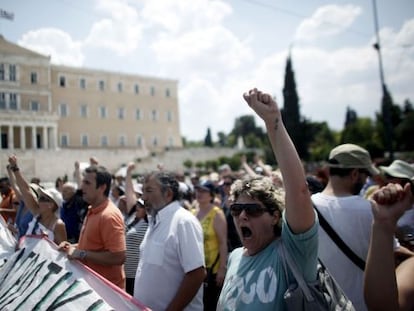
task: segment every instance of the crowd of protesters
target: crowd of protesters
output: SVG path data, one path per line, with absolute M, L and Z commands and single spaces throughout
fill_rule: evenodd
M 74 163 L 73 180 L 57 176 L 55 187 L 44 189 L 38 176 L 28 176 L 19 165 L 19 159 L 14 155 L 9 156 L 6 176 L 0 179 L 0 213 L 17 239 L 25 235 L 42 235 L 57 244 L 70 260 L 78 260 L 154 310 L 284 310 L 283 295 L 293 280 L 283 272 L 277 249 L 283 246 L 295 260 L 307 281 L 315 281 L 317 257 L 321 259 L 357 310 L 412 310 L 414 306 L 414 213 L 411 187 L 414 180 L 414 165 L 400 159 L 386 165 L 378 166 L 373 163 L 367 150 L 355 144 L 342 144 L 332 149 L 326 163 L 311 172 L 306 172 L 282 122 L 278 105 L 268 94 L 252 89 L 244 95 L 245 101 L 264 122 L 279 167 L 267 166 L 258 155 L 249 163 L 243 155 L 239 169 L 222 164 L 217 171 L 180 173 L 164 164 L 145 175 L 133 175 L 140 170 L 137 164 L 129 162 L 123 174 L 111 175 L 105 167 L 105 159 L 90 158 L 88 167 L 82 171 L 78 162 Z M 357 264 L 341 250 L 321 223 L 322 218 L 333 228 L 362 264 Z M 264 270 L 270 276 L 268 281 L 261 277 Z M 272 278 L 277 281 L 278 287 L 272 286 Z M 390 295 L 377 295 L 384 290 Z

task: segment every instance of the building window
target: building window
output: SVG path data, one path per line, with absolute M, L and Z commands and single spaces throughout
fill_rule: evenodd
M 11 65 L 13 64 L 9 65 L 9 80 L 12 81 L 16 81 L 16 65 Z
M 83 78 L 81 78 L 80 81 L 80 87 L 81 89 L 85 89 L 86 87 L 86 80 Z
M 10 93 L 9 96 L 10 101 L 9 104 L 9 109 L 13 110 L 17 110 L 17 94 L 15 93 Z
M 151 85 L 150 92 L 151 96 L 154 96 L 155 94 L 155 88 L 152 86 Z
M 126 139 L 125 135 L 121 135 L 119 138 L 119 146 L 124 147 L 126 146 Z
M 171 111 L 167 111 L 167 120 L 168 122 L 172 122 L 173 117 Z
M 118 88 L 118 92 L 122 92 L 123 88 L 123 86 L 121 82 L 119 82 L 117 88 Z
M 102 136 L 101 139 L 101 146 L 103 147 L 107 147 L 108 145 L 108 138 L 105 134 L 105 136 Z
M 69 144 L 69 139 L 67 134 L 62 134 L 61 136 L 60 143 L 61 147 L 67 147 Z
M 81 145 L 85 147 L 89 146 L 88 145 L 88 136 L 86 134 L 82 134 L 81 137 Z
M 107 117 L 107 108 L 104 106 L 100 106 L 99 109 L 99 114 L 101 119 L 106 119 Z
M 125 109 L 123 107 L 119 107 L 121 108 L 118 108 L 118 117 L 121 121 L 122 120 L 125 118 Z
M 1 92 L 0 95 L 0 109 L 6 109 L 6 94 L 3 92 Z
M 59 86 L 61 87 L 65 87 L 66 85 L 66 80 L 64 76 L 60 76 L 59 79 Z
M 158 141 L 157 137 L 153 137 L 153 139 L 152 143 L 153 147 L 157 147 L 158 145 Z
M 31 111 L 39 111 L 39 102 L 35 101 L 31 101 Z
M 165 93 L 167 98 L 171 96 L 170 90 L 167 88 Z
M 87 106 L 86 104 L 82 104 L 80 107 L 80 116 L 83 118 L 87 118 L 88 116 L 88 111 Z
M 174 141 L 172 137 L 169 137 L 168 142 L 169 147 L 173 147 L 175 145 L 173 143 Z
M 66 103 L 62 103 L 59 105 L 59 109 L 60 117 L 64 118 L 68 116 L 68 107 Z
M 157 121 L 157 111 L 156 110 L 152 110 L 151 115 L 152 122 L 153 121 Z
M 136 139 L 137 147 L 142 147 L 142 137 L 141 136 L 137 136 L 137 141 Z
M 104 91 L 105 87 L 105 84 L 103 80 L 100 80 L 99 83 L 99 90 Z
M 141 112 L 139 108 L 136 109 L 135 117 L 137 121 L 140 120 L 141 120 Z
M 4 64 L 0 64 L 0 80 L 4 80 L 5 78 L 5 68 Z
M 31 84 L 37 84 L 38 80 L 37 74 L 36 72 L 32 72 L 31 75 Z
M 139 85 L 137 84 L 135 84 L 134 89 L 135 94 L 139 94 Z

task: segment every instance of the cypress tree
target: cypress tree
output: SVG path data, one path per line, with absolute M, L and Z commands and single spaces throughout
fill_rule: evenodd
M 282 111 L 282 117 L 287 130 L 298 152 L 299 156 L 303 159 L 307 159 L 309 154 L 307 148 L 305 127 L 300 115 L 299 99 L 296 88 L 295 75 L 293 70 L 291 56 L 289 51 L 289 55 L 287 59 L 285 73 L 283 92 L 284 104 Z

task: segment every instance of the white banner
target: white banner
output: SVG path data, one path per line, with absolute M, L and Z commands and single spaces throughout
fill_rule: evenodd
M 15 251 L 16 246 L 17 242 L 15 238 L 7 227 L 7 223 L 5 222 L 4 218 L 0 216 L 0 269 L 7 260 Z
M 46 238 L 37 236 L 25 236 L 20 241 L 18 251 L 14 252 L 0 270 L 0 310 L 72 310 L 150 310 L 125 292 L 103 278 L 87 267 L 75 260 L 71 261 L 67 259 L 65 254 L 58 251 L 56 245 Z

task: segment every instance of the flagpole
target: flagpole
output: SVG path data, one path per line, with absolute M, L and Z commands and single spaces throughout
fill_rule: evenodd
M 382 100 L 382 114 L 383 122 L 384 126 L 385 150 L 388 151 L 388 156 L 391 162 L 394 158 L 393 147 L 393 138 L 391 116 L 391 109 L 392 101 L 386 85 L 384 74 L 382 57 L 381 50 L 381 45 L 379 31 L 378 15 L 377 10 L 376 0 L 372 0 L 373 4 L 374 26 L 375 27 L 376 41 L 373 46 L 376 50 L 378 54 L 379 68 L 381 86 L 383 95 Z

